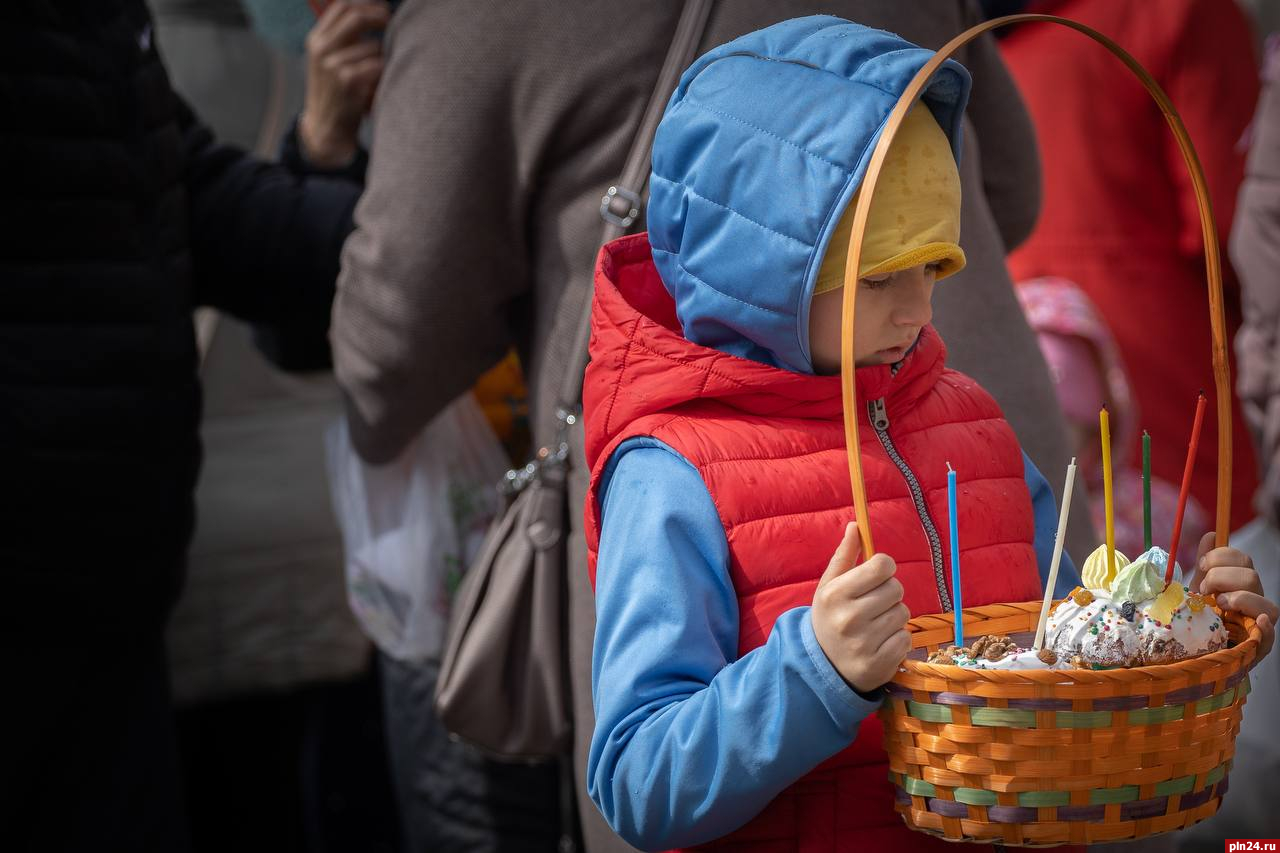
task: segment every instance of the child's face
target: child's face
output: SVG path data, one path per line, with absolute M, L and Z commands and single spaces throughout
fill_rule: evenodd
M 855 367 L 897 363 L 915 342 L 923 326 L 932 321 L 931 301 L 937 268 L 933 263 L 859 280 L 855 321 Z M 843 287 L 813 297 L 810 314 L 810 351 L 815 373 L 823 376 L 840 372 L 841 323 Z

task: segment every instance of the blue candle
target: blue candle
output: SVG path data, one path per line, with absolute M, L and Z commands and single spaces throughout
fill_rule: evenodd
M 956 474 L 948 461 L 948 505 L 950 534 L 953 611 L 955 623 L 955 644 L 958 648 L 964 645 L 963 631 L 959 548 L 956 497 Z

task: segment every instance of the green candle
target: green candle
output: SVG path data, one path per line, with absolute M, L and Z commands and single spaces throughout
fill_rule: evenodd
M 1143 495 L 1144 525 L 1144 550 L 1149 550 L 1152 546 L 1152 522 L 1150 473 L 1151 465 L 1150 460 L 1151 446 L 1149 434 L 1144 430 L 1142 442 L 1142 473 Z

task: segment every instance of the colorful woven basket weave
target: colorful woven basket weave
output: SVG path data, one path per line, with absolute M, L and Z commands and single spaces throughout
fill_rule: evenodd
M 898 810 L 910 827 L 951 839 L 1022 845 L 1077 844 L 1134 839 L 1187 826 L 1215 814 L 1224 791 L 1249 682 L 1246 673 L 1257 655 L 1261 634 L 1251 619 L 1229 612 L 1223 616 L 1234 645 L 1224 650 L 1169 665 L 1109 670 L 987 670 L 928 664 L 923 658 L 954 641 L 954 623 L 950 616 L 925 616 L 910 620 L 914 651 L 890 686 L 881 713 Z M 1008 634 L 1028 646 L 1042 603 L 1031 602 L 964 609 L 965 635 Z
M 1041 846 L 1135 839 L 1187 826 L 1215 814 L 1224 793 L 1248 685 L 1247 673 L 1257 655 L 1262 633 L 1251 620 L 1230 612 L 1223 616 L 1234 643 L 1227 649 L 1169 665 L 1107 670 L 986 670 L 926 663 L 928 655 L 955 639 L 952 614 L 912 618 L 913 652 L 891 684 L 881 713 L 898 809 L 909 827 L 948 839 Z M 1075 29 L 1106 47 L 1136 75 L 1161 109 L 1184 157 L 1198 202 L 1205 253 L 1218 423 L 1217 547 L 1228 544 L 1231 480 L 1231 385 L 1227 360 L 1219 245 L 1205 178 L 1186 130 L 1169 99 L 1149 73 L 1111 39 L 1079 23 L 1047 15 L 1029 14 L 993 19 L 956 36 L 921 68 L 885 121 L 856 200 L 845 280 L 856 280 L 870 202 L 893 137 L 934 72 L 962 46 L 988 30 L 1014 23 L 1047 22 Z M 841 324 L 845 427 L 853 498 L 858 519 L 869 519 L 860 459 L 854 359 L 856 288 L 845 287 Z M 1042 604 L 1036 601 L 964 609 L 964 633 L 968 641 L 990 634 L 1007 635 L 1029 648 Z M 859 524 L 864 554 L 875 554 L 870 523 Z

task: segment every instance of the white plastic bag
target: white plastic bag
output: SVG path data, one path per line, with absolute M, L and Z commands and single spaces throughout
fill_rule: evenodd
M 349 604 L 363 629 L 383 652 L 401 661 L 419 661 L 439 657 L 452 594 L 500 505 L 496 485 L 509 466 L 507 456 L 471 393 L 467 392 L 444 409 L 391 464 L 376 467 L 364 463 L 353 449 L 345 420 L 339 420 L 326 433 L 326 455 L 336 517 L 343 535 Z

